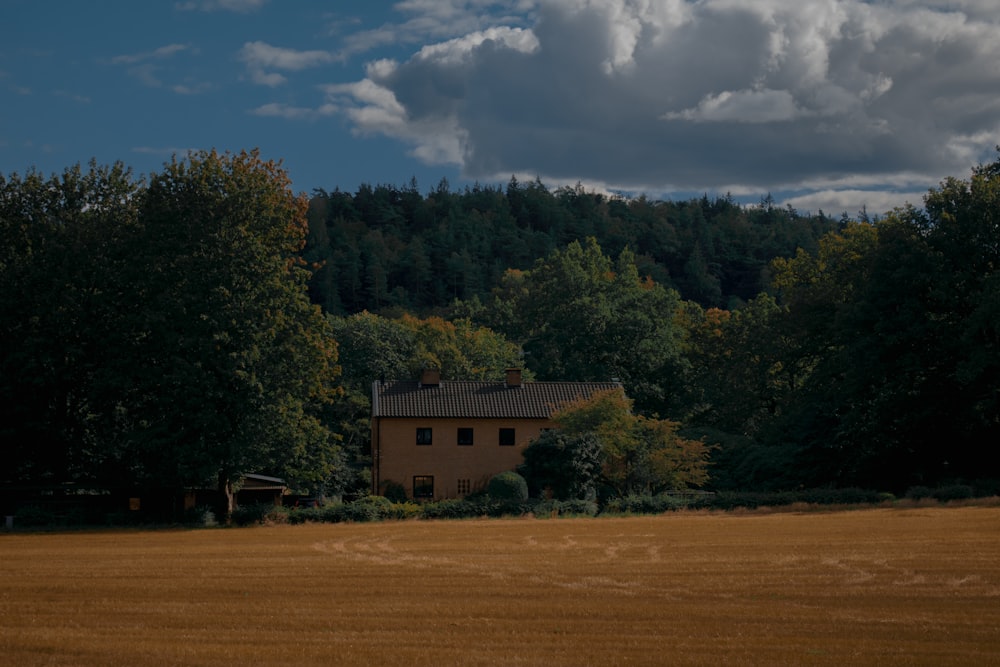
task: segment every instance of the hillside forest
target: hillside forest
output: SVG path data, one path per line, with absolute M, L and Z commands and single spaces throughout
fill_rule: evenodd
M 762 491 L 854 487 L 901 493 L 912 486 L 1000 480 L 996 451 L 1000 430 L 1000 159 L 932 187 L 921 203 L 877 217 L 802 213 L 766 197 L 744 206 L 725 195 L 666 202 L 516 181 L 452 189 L 445 180 L 423 194 L 416 182 L 294 195 L 282 167 L 250 151 L 236 155 L 202 152 L 166 163 L 162 172 L 138 179 L 124 164 L 75 166 L 49 176 L 32 171 L 0 177 L 0 438 L 5 457 L 0 482 L 23 484 L 154 485 L 167 488 L 212 482 L 225 489 L 247 471 L 283 476 L 304 493 L 363 492 L 367 487 L 371 381 L 411 377 L 431 364 L 447 379 L 502 379 L 505 367 L 522 367 L 528 380 L 620 380 L 637 416 L 669 425 L 688 442 L 702 442 L 708 465 L 696 482 L 706 490 Z

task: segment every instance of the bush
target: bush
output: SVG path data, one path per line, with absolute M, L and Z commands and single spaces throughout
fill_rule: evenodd
M 487 492 L 488 496 L 496 500 L 522 502 L 527 501 L 528 497 L 528 487 L 525 478 L 513 471 L 505 471 L 494 476 L 488 481 Z
M 287 522 L 293 524 L 300 524 L 310 522 L 319 522 L 324 520 L 322 514 L 323 508 L 311 506 L 305 507 L 294 507 L 289 509 L 287 513 Z
M 18 508 L 15 514 L 14 527 L 32 527 L 53 526 L 59 524 L 59 517 L 51 511 L 45 508 L 32 505 Z
M 233 523 L 238 526 L 244 526 L 256 524 L 264 524 L 269 514 L 276 509 L 275 505 L 268 503 L 258 503 L 237 507 L 233 510 L 231 518 Z
M 595 516 L 598 512 L 598 506 L 596 502 L 587 500 L 577 499 L 568 499 L 570 500 L 559 501 L 557 508 L 559 515 L 584 516 Z
M 383 496 L 395 503 L 404 503 L 408 501 L 408 498 L 403 484 L 393 481 L 387 481 L 384 485 Z
M 934 498 L 942 502 L 954 500 L 963 500 L 972 498 L 975 492 L 971 486 L 963 484 L 953 484 L 936 488 L 932 494 Z
M 656 495 L 630 495 L 609 500 L 604 507 L 604 513 L 613 514 L 659 514 L 684 507 L 687 503 L 682 499 L 666 494 Z
M 424 517 L 430 519 L 457 518 L 471 518 L 483 515 L 483 508 L 479 503 L 475 503 L 462 499 L 448 499 L 424 504 L 422 507 Z
M 210 506 L 206 505 L 201 505 L 185 510 L 182 520 L 184 524 L 201 527 L 212 527 L 217 525 L 216 517 Z M 117 517 L 125 513 L 121 512 L 114 515 Z
M 884 497 L 877 492 L 854 487 L 846 488 L 825 488 L 802 491 L 797 493 L 799 501 L 814 504 L 876 504 L 883 501 Z
M 996 479 L 983 479 L 977 481 L 974 488 L 976 497 L 985 497 L 1000 496 L 1000 480 Z
M 393 502 L 383 514 L 383 518 L 387 519 L 402 520 L 417 518 L 423 515 L 423 509 L 421 505 L 410 501 L 404 502 Z
M 907 490 L 905 495 L 907 499 L 916 500 L 920 500 L 932 497 L 934 492 L 931 488 L 924 486 L 912 486 Z

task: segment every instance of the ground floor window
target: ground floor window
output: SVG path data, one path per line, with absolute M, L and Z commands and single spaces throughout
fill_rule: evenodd
M 457 494 L 463 496 L 469 494 L 471 491 L 471 479 L 457 479 Z
M 515 445 L 515 428 L 499 428 L 499 445 L 504 446 L 511 446 Z
M 422 475 L 422 476 L 413 476 L 413 498 L 434 498 L 434 476 Z

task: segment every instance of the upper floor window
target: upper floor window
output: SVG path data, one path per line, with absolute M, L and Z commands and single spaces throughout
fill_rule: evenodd
M 499 428 L 499 445 L 504 446 L 511 446 L 515 445 L 515 428 Z
M 416 428 L 416 445 L 432 445 L 432 428 Z
M 457 441 L 458 445 L 473 445 L 473 428 L 458 428 L 457 437 Z

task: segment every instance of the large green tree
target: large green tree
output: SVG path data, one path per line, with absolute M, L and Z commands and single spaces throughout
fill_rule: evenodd
M 2 341 L 0 387 L 6 477 L 23 482 L 89 482 L 103 485 L 198 486 L 217 480 L 231 507 L 232 484 L 248 471 L 283 474 L 296 486 L 322 485 L 340 466 L 338 440 L 325 423 L 336 392 L 337 350 L 324 317 L 305 294 L 309 271 L 299 256 L 305 236 L 305 198 L 294 195 L 280 166 L 251 153 L 220 155 L 212 151 L 173 161 L 146 182 L 135 182 L 124 166 L 73 168 L 47 179 L 34 172 L 0 181 L 0 337 Z
M 542 379 L 584 381 L 620 380 L 641 411 L 669 413 L 670 384 L 681 361 L 682 331 L 675 320 L 681 304 L 677 293 L 640 276 L 632 253 L 625 249 L 614 262 L 604 254 L 594 238 L 583 244 L 575 242 L 537 262 L 529 272 L 510 271 L 481 316 L 509 337 L 522 342 L 526 364 Z
M 32 169 L 23 176 L 0 177 L 0 440 L 4 463 L 0 479 L 33 483 L 60 483 L 70 481 L 100 481 L 112 474 L 115 438 L 100 428 L 114 408 L 99 389 L 105 382 L 107 359 L 116 353 L 111 346 L 121 308 L 120 295 L 129 288 L 121 273 L 129 259 L 124 248 L 137 223 L 137 200 L 142 186 L 122 164 L 101 167 L 92 162 L 86 170 L 78 165 L 47 177 Z
M 306 198 L 291 193 L 289 180 L 279 164 L 262 160 L 257 153 L 222 154 L 199 152 L 167 164 L 162 173 L 153 175 L 141 201 L 139 234 L 135 235 L 130 270 L 132 310 L 122 329 L 116 377 L 122 379 L 123 419 L 138 479 L 168 485 L 204 483 L 208 478 L 216 478 L 231 510 L 233 482 L 246 472 L 275 471 L 299 486 L 322 484 L 340 463 L 336 439 L 321 419 L 334 396 L 337 350 L 320 309 L 309 302 L 305 289 L 309 273 L 299 256 L 306 235 Z
M 904 490 L 908 486 L 999 475 L 992 445 L 1000 440 L 1000 350 L 998 346 L 997 267 L 1000 262 L 1000 162 L 975 168 L 969 180 L 949 179 L 927 194 L 923 210 L 907 206 L 874 223 L 849 224 L 842 232 L 823 238 L 818 254 L 800 253 L 795 259 L 775 262 L 775 284 L 787 309 L 787 326 L 797 334 L 798 350 L 789 350 L 785 360 L 809 369 L 800 389 L 765 437 L 793 448 L 801 484 L 840 483 Z

